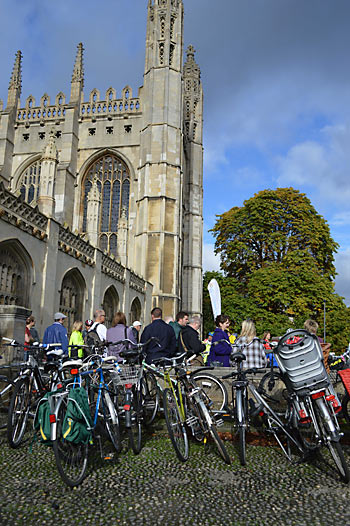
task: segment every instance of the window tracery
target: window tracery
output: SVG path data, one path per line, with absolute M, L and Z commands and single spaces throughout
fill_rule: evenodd
M 28 166 L 22 175 L 19 180 L 18 186 L 23 200 L 29 204 L 34 205 L 37 200 L 39 196 L 40 181 L 41 167 L 41 160 L 39 159 Z
M 83 182 L 82 197 L 83 226 L 82 231 L 87 233 L 87 205 L 88 195 L 91 188 L 94 178 L 96 178 L 101 197 L 100 215 L 98 228 L 99 234 L 99 246 L 103 251 L 105 250 L 117 256 L 117 236 L 119 220 L 123 212 L 128 219 L 129 212 L 130 190 L 130 174 L 127 166 L 122 160 L 112 154 L 107 154 L 92 163 Z

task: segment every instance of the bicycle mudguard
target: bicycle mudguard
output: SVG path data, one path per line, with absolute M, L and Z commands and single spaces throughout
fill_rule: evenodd
M 205 367 L 201 367 L 192 372 L 191 371 L 190 377 L 191 377 L 196 374 L 202 371 L 206 371 L 216 369 L 212 366 L 203 366 Z

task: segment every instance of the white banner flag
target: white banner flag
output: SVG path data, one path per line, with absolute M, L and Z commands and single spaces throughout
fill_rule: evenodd
M 221 297 L 220 290 L 218 282 L 214 279 L 213 279 L 209 282 L 208 287 L 208 289 L 210 297 L 212 308 L 214 319 L 220 314 L 221 314 Z

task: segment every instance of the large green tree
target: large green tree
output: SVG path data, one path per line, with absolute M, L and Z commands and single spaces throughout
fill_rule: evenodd
M 286 257 L 298 251 L 299 257 L 312 258 L 322 274 L 328 277 L 335 277 L 334 253 L 338 247 L 337 243 L 332 239 L 328 225 L 322 216 L 317 213 L 306 195 L 292 188 L 279 188 L 275 190 L 264 190 L 256 194 L 250 199 L 245 201 L 243 207 L 234 207 L 224 214 L 220 215 L 212 231 L 216 239 L 215 247 L 216 253 L 220 253 L 222 270 L 229 275 L 244 282 L 248 280 L 251 273 L 272 263 L 286 263 Z
M 341 350 L 346 346 L 350 333 L 350 321 L 349 312 L 342 300 L 334 291 L 334 281 L 335 274 L 334 255 L 339 245 L 332 239 L 327 222 L 314 208 L 306 195 L 292 188 L 280 188 L 276 190 L 263 190 L 245 202 L 242 207 L 235 207 L 219 216 L 212 231 L 216 237 L 215 252 L 220 255 L 223 274 L 206 273 L 204 283 L 205 290 L 210 277 L 217 277 L 222 291 L 222 310 L 230 315 L 235 321 L 237 331 L 242 320 L 248 316 L 254 318 L 260 334 L 268 327 L 275 334 L 281 334 L 289 327 L 302 327 L 304 320 L 311 317 L 323 325 L 323 306 L 326 301 L 327 315 L 327 335 L 336 350 Z M 210 299 L 204 289 L 204 311 L 207 329 L 212 322 L 210 314 Z

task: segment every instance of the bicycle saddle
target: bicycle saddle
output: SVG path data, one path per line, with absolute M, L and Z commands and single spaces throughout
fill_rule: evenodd
M 138 350 L 134 349 L 130 349 L 122 351 L 119 353 L 120 357 L 127 359 L 130 359 L 134 358 L 139 357 L 140 354 Z
M 231 356 L 231 360 L 234 360 L 238 362 L 242 362 L 242 361 L 246 360 L 246 355 L 238 351 L 239 352 L 232 353 Z

